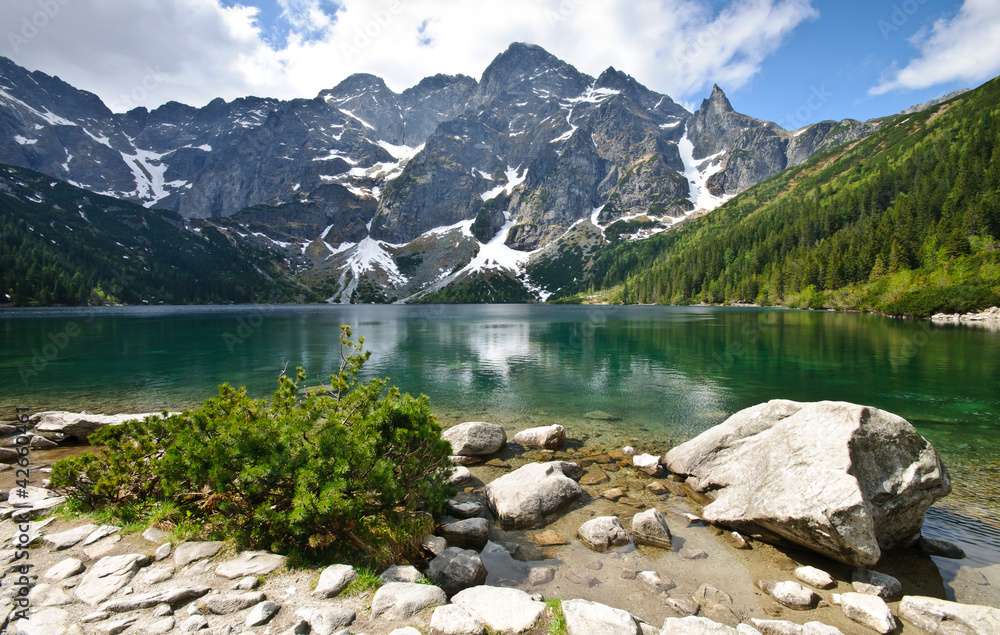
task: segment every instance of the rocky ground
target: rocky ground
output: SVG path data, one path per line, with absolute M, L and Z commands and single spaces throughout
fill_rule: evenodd
M 0 590 L 0 619 L 8 632 L 53 635 L 68 633 L 389 633 L 409 626 L 423 633 L 460 634 L 562 632 L 577 634 L 723 633 L 801 635 L 833 633 L 1000 633 L 1000 609 L 942 602 L 948 591 L 931 556 L 914 549 L 890 551 L 874 568 L 861 570 L 802 549 L 776 547 L 707 525 L 698 519 L 701 508 L 685 484 L 630 448 L 577 447 L 546 432 L 506 442 L 506 434 L 493 428 L 450 434 L 457 461 L 468 464 L 468 472 L 457 470 L 460 490 L 434 535 L 425 540 L 425 559 L 384 572 L 381 585 L 349 585 L 356 572 L 343 565 L 289 570 L 281 555 L 237 552 L 224 543 L 191 542 L 175 545 L 157 527 L 133 534 L 78 518 L 44 515 L 58 499 L 43 489 L 30 489 L 34 511 L 7 509 L 0 524 L 4 576 Z M 572 500 L 530 527 L 518 527 L 517 511 L 509 511 L 500 498 L 503 480 L 515 480 L 523 467 L 547 473 L 533 482 L 557 482 L 556 493 L 580 491 Z M 28 620 L 15 620 L 21 586 L 17 544 L 23 529 L 28 529 Z M 32 460 L 43 466 L 73 448 L 36 450 Z M 987 589 L 1000 583 L 965 567 L 970 586 Z M 14 470 L 0 472 L 0 488 L 14 489 Z M 561 598 L 561 610 L 541 601 Z M 33 520 L 9 518 L 10 514 L 39 516 Z M 493 519 L 512 513 L 506 526 Z
M 961 314 L 959 313 L 951 314 L 939 313 L 932 316 L 931 321 L 938 323 L 955 323 L 976 325 L 991 330 L 1000 330 L 1000 307 L 994 307 L 978 312 Z

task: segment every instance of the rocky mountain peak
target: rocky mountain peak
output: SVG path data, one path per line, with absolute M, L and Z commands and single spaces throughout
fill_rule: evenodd
M 525 43 L 512 43 L 508 49 L 496 57 L 483 73 L 474 101 L 476 105 L 486 104 L 504 93 L 518 94 L 537 90 L 572 95 L 581 93 L 593 80 L 539 46 Z
M 383 79 L 372 74 L 364 73 L 356 73 L 351 75 L 343 80 L 333 88 L 321 91 L 319 97 L 324 98 L 328 96 L 344 97 L 352 95 L 390 91 Z
M 709 98 L 703 101 L 700 110 L 708 114 L 719 114 L 735 112 L 735 111 L 727 97 L 721 88 L 715 84 Z

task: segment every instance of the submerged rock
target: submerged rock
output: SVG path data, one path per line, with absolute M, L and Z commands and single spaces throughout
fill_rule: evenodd
M 715 499 L 702 512 L 703 519 L 749 533 L 785 539 L 848 564 L 867 566 L 878 562 L 884 549 L 912 543 L 918 538 L 927 508 L 952 490 L 947 472 L 935 449 L 905 419 L 878 409 L 841 402 L 800 403 L 784 400 L 774 400 L 738 412 L 723 423 L 668 452 L 665 459 L 671 472 L 687 476 L 690 487 Z
M 613 516 L 606 516 L 592 519 L 583 524 L 578 530 L 578 535 L 582 542 L 589 548 L 596 551 L 605 551 L 611 548 L 628 544 L 629 540 L 628 534 L 624 529 L 619 519 Z

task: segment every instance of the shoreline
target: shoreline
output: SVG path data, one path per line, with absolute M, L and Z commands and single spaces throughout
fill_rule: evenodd
M 840 580 L 834 592 L 850 592 L 851 568 L 810 552 L 778 547 L 751 539 L 749 549 L 738 549 L 722 530 L 689 518 L 700 514 L 700 506 L 676 479 L 650 477 L 635 469 L 615 452 L 621 449 L 585 444 L 570 433 L 568 445 L 556 452 L 524 448 L 509 442 L 502 451 L 468 467 L 474 479 L 457 493 L 456 500 L 484 503 L 484 485 L 525 464 L 548 460 L 568 460 L 606 479 L 582 484 L 585 495 L 538 528 L 506 529 L 491 521 L 490 542 L 482 557 L 489 573 L 486 584 L 516 588 L 550 597 L 586 599 L 623 609 L 654 625 L 677 613 L 660 596 L 645 592 L 628 573 L 651 569 L 670 579 L 677 593 L 692 595 L 704 584 L 715 586 L 733 598 L 733 609 L 738 615 L 795 621 L 816 620 L 839 627 L 844 633 L 860 633 L 856 625 L 843 617 L 840 607 L 830 606 L 804 612 L 783 610 L 754 587 L 755 579 L 787 579 L 796 565 L 818 566 Z M 889 552 L 876 570 L 898 577 L 909 595 L 927 595 L 957 600 L 963 603 L 1000 607 L 1000 562 L 984 567 L 922 555 L 910 548 Z M 625 524 L 638 510 L 658 508 L 666 517 L 676 542 L 672 550 L 630 545 L 599 554 L 589 550 L 576 538 L 576 529 L 592 516 L 617 515 Z M 44 462 L 94 446 L 71 446 L 63 448 L 37 451 L 36 456 Z M 538 567 L 553 568 L 553 580 L 543 585 L 531 585 L 528 572 Z M 540 536 L 550 530 L 561 536 L 561 544 L 545 545 Z M 11 488 L 12 469 L 0 473 L 0 487 Z M 608 498 L 604 492 L 617 488 L 625 493 L 619 498 Z M 699 550 L 704 556 L 687 557 L 684 550 Z M 664 488 L 661 494 L 647 486 L 654 481 Z M 939 516 L 949 515 L 946 500 Z M 954 540 L 951 534 L 939 537 Z

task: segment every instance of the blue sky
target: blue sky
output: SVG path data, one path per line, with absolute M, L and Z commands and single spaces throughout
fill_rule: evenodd
M 822 119 L 868 118 L 889 114 L 959 88 L 974 87 L 1000 73 L 1000 3 L 996 0 L 892 0 L 887 2 L 808 0 L 158 0 L 154 2 L 123 0 L 5 0 L 0 5 L 0 23 L 8 30 L 0 43 L 0 53 L 29 68 L 56 75 L 78 87 L 97 93 L 115 112 L 142 105 L 151 108 L 172 100 L 199 106 L 218 96 L 231 99 L 249 94 L 282 98 L 311 97 L 355 72 L 373 72 L 399 92 L 428 74 L 465 73 L 478 79 L 490 61 L 513 41 L 534 42 L 592 76 L 611 65 L 694 109 L 718 82 L 739 111 L 793 128 Z M 56 9 L 42 14 L 43 5 Z

